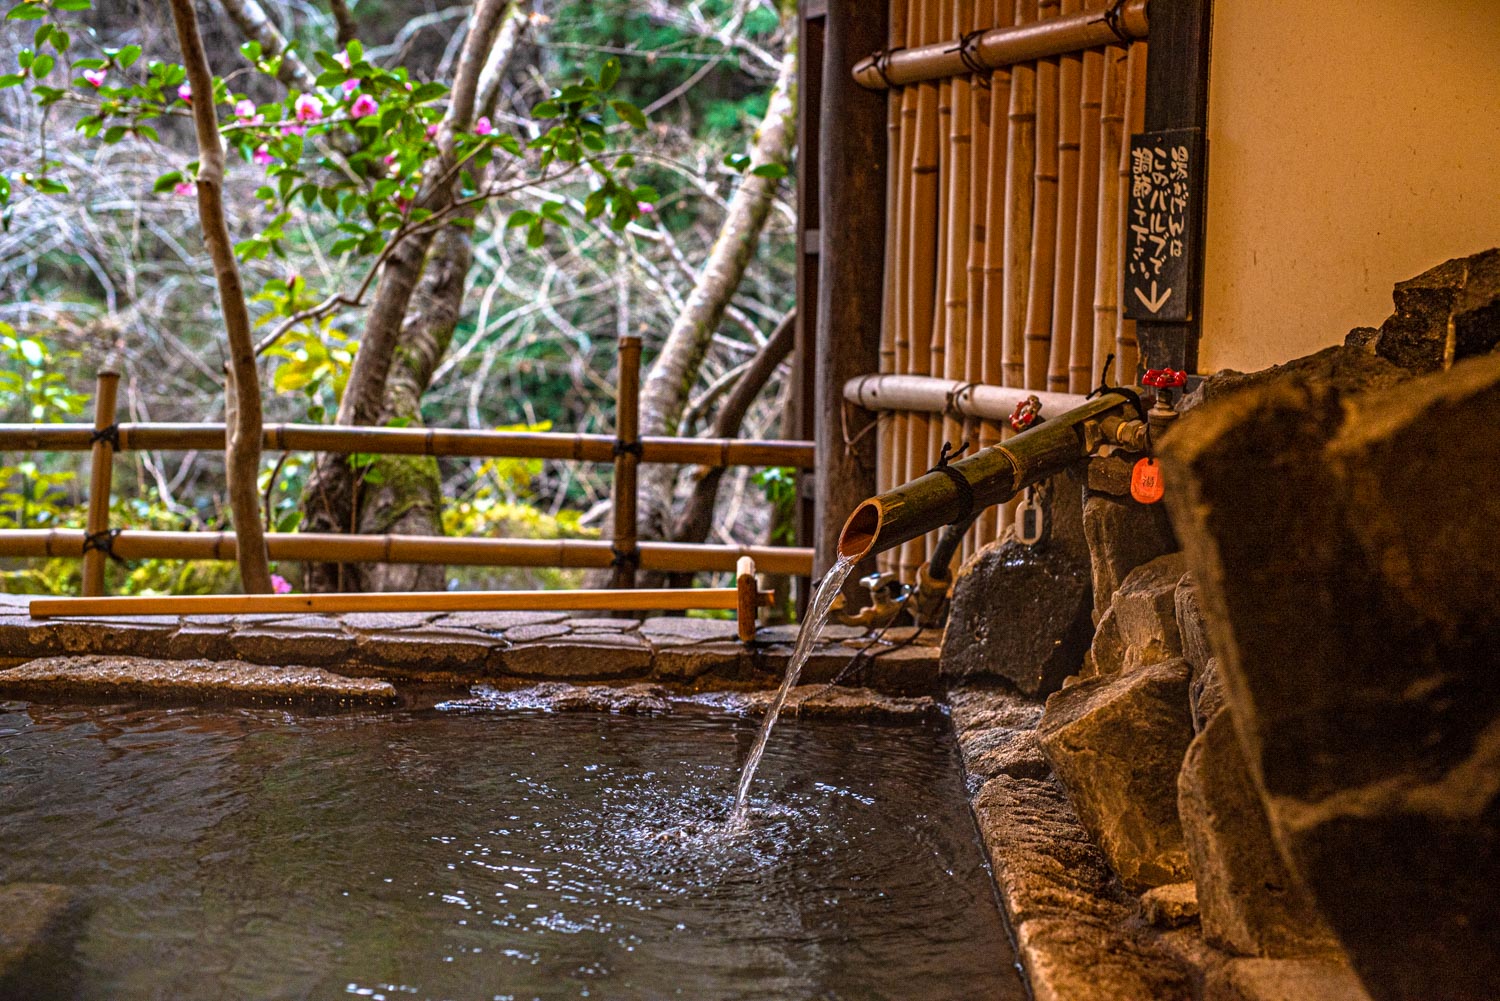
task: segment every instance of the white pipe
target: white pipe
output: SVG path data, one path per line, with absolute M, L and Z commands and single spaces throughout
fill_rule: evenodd
M 1082 405 L 1087 399 L 1084 395 L 1029 390 L 1013 387 L 1003 387 L 922 376 L 883 374 L 858 377 L 845 383 L 844 399 L 869 411 L 917 412 L 946 415 L 958 419 L 969 417 L 985 420 L 1004 421 L 1010 417 L 1017 404 L 1034 395 L 1042 403 L 1042 417 L 1055 416 Z

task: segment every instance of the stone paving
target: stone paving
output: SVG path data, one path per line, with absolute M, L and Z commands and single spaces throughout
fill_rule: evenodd
M 349 677 L 372 677 L 398 682 L 446 683 L 565 681 L 650 681 L 698 690 L 763 688 L 775 685 L 784 672 L 796 633 L 796 626 L 763 627 L 750 645 L 736 640 L 734 621 L 678 617 L 644 619 L 572 617 L 562 612 L 358 613 L 339 615 L 209 615 L 31 619 L 26 596 L 0 595 L 0 669 L 44 657 L 96 655 L 132 656 L 168 660 L 242 661 L 251 664 L 321 668 Z M 938 691 L 938 633 L 923 634 L 904 646 L 912 630 L 892 629 L 846 682 L 894 695 L 928 695 Z M 803 671 L 803 682 L 817 684 L 833 679 L 870 640 L 864 630 L 831 624 Z

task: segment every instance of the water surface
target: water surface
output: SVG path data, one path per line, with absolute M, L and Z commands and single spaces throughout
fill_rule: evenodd
M 755 721 L 696 710 L 650 719 L 615 715 L 414 711 L 315 718 L 272 710 L 194 710 L 108 706 L 63 708 L 0 701 L 0 881 L 51 881 L 80 888 L 90 907 L 66 996 L 86 999 L 459 998 L 1022 999 L 947 735 L 935 725 L 888 727 L 796 719 L 784 720 L 766 754 L 744 832 L 723 836 L 740 762 L 755 733 Z

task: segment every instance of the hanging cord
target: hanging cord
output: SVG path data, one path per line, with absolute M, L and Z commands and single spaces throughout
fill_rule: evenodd
M 797 703 L 796 709 L 809 702 L 824 695 L 852 675 L 866 667 L 876 659 L 886 654 L 892 653 L 912 644 L 923 631 L 923 625 L 919 620 L 914 626 L 911 635 L 872 654 L 871 649 L 883 643 L 885 634 L 894 626 L 899 612 L 887 624 L 879 629 L 865 646 L 859 649 L 831 680 L 825 683 L 811 694 Z M 904 607 L 914 592 L 910 590 L 898 600 L 897 604 Z M 915 607 L 912 612 L 915 619 Z
M 972 486 L 964 475 L 950 465 L 950 461 L 958 459 L 969 447 L 969 442 L 965 441 L 955 451 L 950 443 L 945 441 L 942 445 L 937 462 L 927 473 L 941 473 L 951 480 L 963 500 L 963 509 L 950 525 L 970 518 L 975 509 L 976 502 Z
M 1116 356 L 1110 352 L 1102 366 L 1099 384 L 1086 395 L 1085 399 L 1092 399 L 1107 393 L 1112 393 L 1125 397 L 1135 409 L 1140 419 L 1145 421 L 1147 413 L 1139 395 L 1133 389 L 1123 386 L 1110 386 L 1108 381 L 1110 371 Z

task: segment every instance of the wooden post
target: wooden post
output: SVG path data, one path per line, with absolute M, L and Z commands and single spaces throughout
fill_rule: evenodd
M 1152 0 L 1149 57 L 1147 64 L 1143 130 L 1149 132 L 1173 129 L 1194 129 L 1206 134 L 1207 117 L 1211 0 Z M 1207 164 L 1200 162 L 1193 178 L 1197 188 L 1190 197 L 1186 224 L 1189 234 L 1188 246 L 1195 248 L 1188 266 L 1188 308 L 1186 322 L 1137 321 L 1137 336 L 1141 367 L 1196 371 L 1201 312 L 1203 235 Z M 1121 382 L 1131 381 L 1122 372 Z
M 738 639 L 747 643 L 754 640 L 756 633 L 756 620 L 759 598 L 754 560 L 746 555 L 738 560 L 736 574 Z
M 98 372 L 91 454 L 91 469 L 86 528 L 89 541 L 84 553 L 81 595 L 90 597 L 104 595 L 109 534 L 109 510 L 113 463 L 119 374 L 111 365 Z
M 639 336 L 627 335 L 618 339 L 618 382 L 616 406 L 616 433 L 612 503 L 614 518 L 613 548 L 615 560 L 613 584 L 617 588 L 634 588 L 639 563 L 637 473 L 640 457 L 639 408 L 641 341 Z
M 836 560 L 836 544 L 850 510 L 876 491 L 876 433 L 864 434 L 853 446 L 846 445 L 844 435 L 857 436 L 871 417 L 846 406 L 842 389 L 848 380 L 881 369 L 882 305 L 890 275 L 882 272 L 903 249 L 885 242 L 889 134 L 901 119 L 888 116 L 887 103 L 898 112 L 901 96 L 867 91 L 856 84 L 850 72 L 858 59 L 888 43 L 888 13 L 884 2 L 870 5 L 829 4 L 824 27 L 824 71 L 818 126 L 825 135 L 839 138 L 820 148 L 820 216 L 821 250 L 816 305 L 817 380 L 815 394 L 816 489 L 815 574 L 821 576 Z M 893 315 L 884 316 L 888 336 Z

